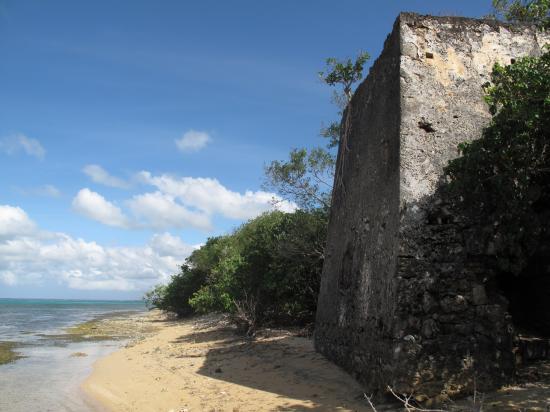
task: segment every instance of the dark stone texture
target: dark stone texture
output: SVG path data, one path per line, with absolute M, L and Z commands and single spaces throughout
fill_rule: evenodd
M 392 377 L 392 365 L 384 362 L 393 357 L 393 318 L 397 303 L 394 279 L 397 263 L 397 237 L 399 225 L 399 129 L 400 123 L 399 30 L 395 30 L 386 41 L 384 50 L 372 68 L 367 80 L 360 85 L 344 117 L 350 116 L 347 144 L 341 144 L 336 167 L 343 179 L 340 183 L 336 177 L 333 199 L 323 280 L 317 314 L 315 341 L 318 350 L 363 380 L 381 385 Z

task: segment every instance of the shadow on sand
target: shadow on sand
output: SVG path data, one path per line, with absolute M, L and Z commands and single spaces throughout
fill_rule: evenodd
M 236 335 L 234 327 L 208 324 L 196 328 L 194 332 L 179 337 L 171 342 L 198 344 L 197 352 L 181 355 L 185 357 L 200 357 L 205 359 L 198 373 L 204 376 L 261 391 L 273 393 L 282 399 L 276 407 L 265 410 L 296 411 L 372 411 L 365 399 L 361 386 L 349 375 L 314 351 L 311 340 L 280 331 L 265 331 L 253 341 Z M 529 373 L 538 375 L 525 377 L 523 384 L 484 395 L 483 411 L 550 410 L 550 361 L 534 364 Z M 471 400 L 463 399 L 442 408 L 451 412 L 472 410 Z M 377 411 L 402 411 L 403 407 L 393 402 L 389 403 L 387 398 L 378 400 L 376 406 Z
M 361 389 L 354 379 L 314 351 L 311 340 L 294 336 L 280 331 L 266 331 L 255 340 L 245 339 L 235 334 L 235 328 L 227 327 L 199 330 L 176 339 L 170 343 L 187 343 L 208 344 L 208 349 L 203 350 L 201 356 L 206 358 L 198 373 L 205 376 L 262 391 L 273 393 L 288 400 L 282 402 L 275 410 L 296 411 L 335 411 L 339 410 L 366 411 L 370 410 L 365 403 Z M 187 356 L 197 356 L 191 353 Z

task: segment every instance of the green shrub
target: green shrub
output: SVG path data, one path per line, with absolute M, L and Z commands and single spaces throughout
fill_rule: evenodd
M 307 212 L 299 211 L 291 214 L 276 212 L 267 213 L 243 225 L 231 235 L 223 239 L 223 247 L 219 251 L 220 260 L 212 270 L 205 285 L 193 296 L 189 303 L 198 311 L 203 312 L 221 310 L 235 314 L 257 325 L 266 323 L 289 324 L 300 324 L 311 322 L 314 316 L 322 266 L 324 245 L 326 234 L 326 213 L 322 211 Z
M 149 308 L 155 308 L 174 313 L 180 317 L 187 316 L 193 314 L 194 310 L 189 304 L 189 300 L 193 293 L 197 291 L 204 282 L 204 277 L 202 273 L 192 268 L 185 263 L 178 274 L 172 276 L 170 282 L 166 285 L 158 285 L 144 296 L 146 303 Z
M 193 252 L 181 269 L 166 286 L 158 286 L 144 296 L 148 305 L 184 316 L 194 313 L 225 312 L 233 314 L 238 322 L 250 332 L 257 326 L 268 323 L 277 324 L 304 324 L 313 321 L 316 307 L 324 254 L 328 212 L 324 209 L 310 211 L 298 211 L 294 213 L 272 212 L 264 214 L 242 225 L 233 234 L 209 239 L 201 248 Z
M 210 238 L 204 246 L 197 250 L 195 250 L 182 266 L 179 273 L 173 276 L 167 285 L 158 285 L 144 295 L 144 299 L 149 308 L 156 308 L 174 313 L 181 317 L 193 314 L 195 310 L 189 303 L 189 299 L 206 283 L 206 279 L 211 269 L 217 262 L 217 256 L 213 252 L 215 245 L 219 242 L 220 238 Z

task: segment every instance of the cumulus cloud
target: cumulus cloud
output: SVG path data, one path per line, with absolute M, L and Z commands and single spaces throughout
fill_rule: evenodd
M 108 201 L 104 197 L 97 193 L 85 188 L 80 190 L 73 200 L 72 205 L 74 210 L 87 217 L 109 226 L 128 228 L 130 223 L 119 207 Z
M 15 235 L 32 233 L 35 229 L 35 225 L 25 212 L 24 210 L 18 207 L 14 207 L 7 205 L 0 205 L 0 239 L 11 237 Z
M 190 210 L 184 206 L 176 203 L 173 196 L 158 192 L 148 193 L 135 196 L 127 202 L 134 215 L 139 219 L 141 226 L 148 226 L 156 229 L 181 228 L 192 227 L 205 230 L 209 230 L 212 228 L 209 216 L 204 213 L 196 212 Z
M 0 139 L 0 150 L 9 155 L 12 155 L 22 151 L 23 152 L 30 156 L 33 156 L 42 160 L 47 152 L 45 150 L 38 140 L 28 137 L 22 134 L 17 134 L 11 136 Z
M 196 249 L 196 246 L 191 246 L 186 244 L 178 237 L 174 236 L 167 232 L 159 234 L 155 234 L 150 240 L 149 245 L 153 251 L 157 254 L 162 257 L 177 256 L 182 254 L 182 253 L 186 256 L 190 255 L 192 251 Z
M 188 130 L 180 139 L 176 139 L 175 143 L 178 149 L 183 152 L 196 152 L 204 148 L 211 140 L 211 138 L 208 133 L 194 130 Z
M 212 220 L 215 215 L 237 220 L 248 220 L 270 210 L 279 210 L 292 213 L 297 208 L 295 204 L 284 200 L 273 193 L 262 191 L 247 191 L 241 193 L 230 190 L 221 184 L 218 180 L 210 178 L 175 177 L 168 175 L 153 176 L 150 172 L 143 171 L 136 176 L 142 183 L 155 187 L 155 191 L 137 194 L 121 204 L 128 209 L 126 214 L 117 206 L 107 200 L 101 195 L 86 188 L 82 189 L 73 200 L 73 208 L 81 214 L 106 225 L 129 229 L 149 229 L 160 230 L 192 228 L 208 231 L 213 229 Z
M 243 194 L 229 190 L 216 179 L 206 178 L 196 178 L 188 177 L 178 178 L 168 175 L 153 176 L 148 172 L 140 172 L 140 180 L 155 187 L 164 194 L 178 200 L 183 204 L 210 215 L 218 213 L 225 217 L 236 219 L 250 219 L 266 211 L 274 209 L 290 212 L 296 210 L 296 204 L 283 200 L 278 196 L 272 193 L 261 191 L 247 191 Z
M 8 286 L 19 284 L 37 284 L 52 282 L 64 284 L 73 289 L 106 290 L 145 290 L 157 283 L 165 281 L 172 275 L 195 248 L 183 242 L 180 238 L 167 233 L 155 234 L 146 245 L 138 247 L 106 247 L 97 243 L 74 238 L 66 234 L 40 231 L 20 207 L 0 206 L 0 226 L 3 230 L 3 237 L 0 237 L 0 282 Z M 5 230 L 4 222 L 10 222 L 10 230 Z
M 117 188 L 126 189 L 129 187 L 129 183 L 121 179 L 111 175 L 104 169 L 98 165 L 92 164 L 84 167 L 83 172 L 92 179 L 93 182 L 101 184 L 107 186 Z

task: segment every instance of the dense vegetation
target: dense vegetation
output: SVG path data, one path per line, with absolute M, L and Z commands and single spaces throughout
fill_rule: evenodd
M 273 212 L 264 214 L 246 223 L 229 235 L 209 239 L 205 245 L 194 251 L 168 285 L 158 286 L 146 295 L 149 305 L 184 316 L 196 312 L 202 313 L 216 311 L 232 313 L 236 322 L 250 335 L 258 325 L 269 323 L 302 325 L 313 322 L 323 260 L 324 243 L 326 236 L 326 210 L 318 209 L 306 212 L 299 210 L 294 213 Z

